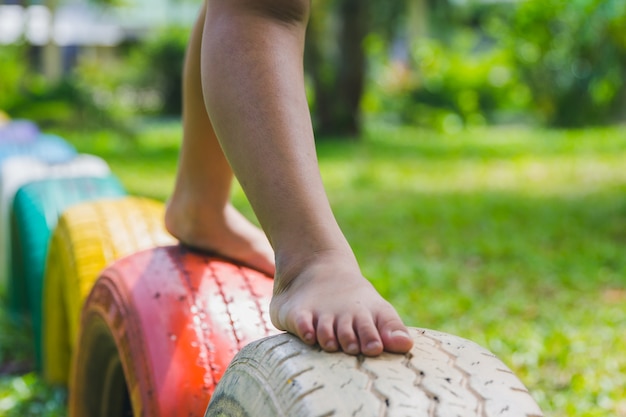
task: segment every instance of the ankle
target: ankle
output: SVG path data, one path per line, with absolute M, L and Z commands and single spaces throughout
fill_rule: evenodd
M 276 265 L 275 288 L 288 288 L 297 277 L 302 276 L 305 272 L 321 268 L 336 269 L 338 274 L 342 274 L 339 270 L 343 272 L 351 271 L 351 274 L 358 273 L 360 276 L 360 268 L 356 259 L 351 249 L 348 245 L 339 245 L 335 247 L 328 247 L 323 249 L 300 251 L 295 250 L 276 252 Z
M 219 232 L 226 222 L 225 220 L 226 216 L 224 207 L 217 207 L 196 199 L 177 196 L 174 196 L 167 202 L 165 214 L 165 225 L 169 232 L 175 236 L 178 234 L 183 236 L 192 237 L 199 233 L 204 234 L 208 232 Z

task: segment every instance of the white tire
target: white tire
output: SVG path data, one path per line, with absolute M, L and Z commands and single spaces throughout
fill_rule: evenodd
M 291 335 L 285 334 L 262 339 L 243 348 L 233 360 L 217 387 L 204 417 L 324 417 L 328 416 L 391 417 L 496 417 L 536 417 L 544 415 L 526 388 L 507 366 L 491 353 L 473 342 L 452 335 L 428 330 L 411 328 L 411 333 L 416 344 L 407 355 L 384 354 L 377 358 L 355 357 L 340 353 L 326 353 L 315 347 L 307 346 Z
M 83 154 L 77 156 L 68 162 L 51 164 L 34 158 L 30 156 L 15 156 L 0 162 L 0 286 L 6 284 L 10 274 L 11 252 L 9 237 L 11 236 L 10 225 L 10 212 L 15 194 L 22 186 L 34 181 L 50 178 L 66 178 L 87 176 L 102 177 L 109 175 L 110 171 L 108 164 L 102 158 L 91 155 Z

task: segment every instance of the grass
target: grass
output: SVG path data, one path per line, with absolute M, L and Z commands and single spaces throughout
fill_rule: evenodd
M 319 143 L 318 151 L 323 177 L 338 220 L 355 249 L 364 271 L 381 293 L 396 306 L 408 324 L 457 334 L 487 347 L 507 363 L 530 389 L 547 416 L 626 416 L 626 287 L 626 130 L 620 127 L 575 131 L 545 131 L 521 128 L 493 128 L 468 131 L 446 136 L 414 129 L 371 126 L 363 142 Z M 131 193 L 165 201 L 173 186 L 180 133 L 179 124 L 150 125 L 134 144 L 106 133 L 84 136 L 74 133 L 65 135 L 82 151 L 103 156 Z M 0 408 L 17 398 L 17 404 L 59 404 L 61 396 L 43 385 L 32 373 L 21 377 L 0 377 Z M 16 332 L 14 338 L 0 338 L 0 353 L 25 342 Z M 239 189 L 235 190 L 234 201 L 248 216 L 252 213 Z M 6 324 L 0 319 L 0 335 L 5 335 Z

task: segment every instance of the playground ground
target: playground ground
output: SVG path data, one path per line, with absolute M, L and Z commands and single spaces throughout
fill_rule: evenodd
M 503 360 L 529 388 L 547 416 L 626 416 L 626 267 L 626 127 L 564 131 L 549 131 L 518 127 L 476 129 L 448 135 L 413 129 L 370 126 L 361 142 L 320 142 L 318 149 L 322 173 L 339 222 L 352 244 L 365 274 L 396 307 L 409 325 L 434 329 L 462 336 L 487 347 Z M 102 156 L 132 195 L 141 195 L 164 201 L 168 197 L 174 181 L 181 125 L 169 123 L 148 125 L 133 143 L 110 132 L 60 133 L 81 151 Z M 0 416 L 65 416 L 62 393 L 45 385 L 35 373 L 12 375 L 10 367 L 29 362 L 31 352 L 29 331 L 11 325 L 0 307 Z M 246 214 L 252 214 L 239 188 L 234 191 L 234 201 Z

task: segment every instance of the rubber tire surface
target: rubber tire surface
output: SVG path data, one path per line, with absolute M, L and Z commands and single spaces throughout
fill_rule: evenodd
M 132 403 L 133 416 L 159 417 L 164 416 L 203 416 L 213 390 L 235 354 L 248 343 L 277 332 L 270 323 L 268 309 L 274 280 L 261 273 L 214 257 L 191 252 L 179 245 L 145 251 L 122 259 L 105 270 L 93 288 L 83 311 L 79 349 L 74 362 L 69 405 L 70 416 L 106 417 L 124 413 L 124 402 Z
M 26 143 L 34 141 L 40 134 L 39 128 L 34 122 L 27 120 L 13 120 L 3 124 L 0 116 L 0 144 Z
M 6 284 L 11 270 L 10 264 L 11 260 L 10 233 L 10 214 L 15 194 L 21 187 L 31 182 L 47 178 L 55 178 L 89 176 L 106 176 L 111 174 L 108 164 L 102 159 L 96 156 L 83 154 L 76 157 L 68 162 L 50 165 L 46 162 L 29 157 L 13 157 L 0 163 L 0 285 Z
M 0 164 L 11 157 L 22 156 L 28 156 L 45 163 L 54 164 L 68 162 L 78 155 L 75 148 L 63 139 L 55 135 L 49 134 L 40 134 L 37 139 L 31 142 L 0 142 Z
M 355 357 L 340 353 L 326 353 L 315 347 L 309 347 L 290 335 L 285 334 L 264 339 L 246 346 L 235 358 L 216 389 L 205 416 L 252 417 L 320 417 L 324 416 L 395 417 L 450 417 L 541 416 L 542 412 L 518 378 L 495 356 L 473 342 L 451 335 L 428 330 L 411 328 L 411 333 L 416 344 L 407 355 L 384 354 L 376 358 Z
M 105 177 L 85 177 L 55 178 L 32 182 L 19 189 L 15 196 L 13 203 L 11 229 L 12 267 L 9 283 L 9 309 L 14 316 L 30 316 L 34 335 L 36 366 L 41 369 L 42 291 L 44 272 L 50 237 L 57 223 L 59 217 L 65 209 L 77 203 L 106 198 L 123 197 L 126 193 L 120 182 L 113 175 Z
M 125 197 L 113 200 L 103 200 L 78 204 L 67 209 L 61 216 L 51 239 L 44 281 L 42 336 L 43 340 L 43 375 L 49 383 L 66 385 L 69 380 L 71 360 L 78 338 L 81 309 L 100 272 L 108 265 L 116 260 L 141 250 L 161 245 L 170 245 L 176 242 L 166 231 L 163 223 L 164 207 L 162 203 L 140 197 Z

